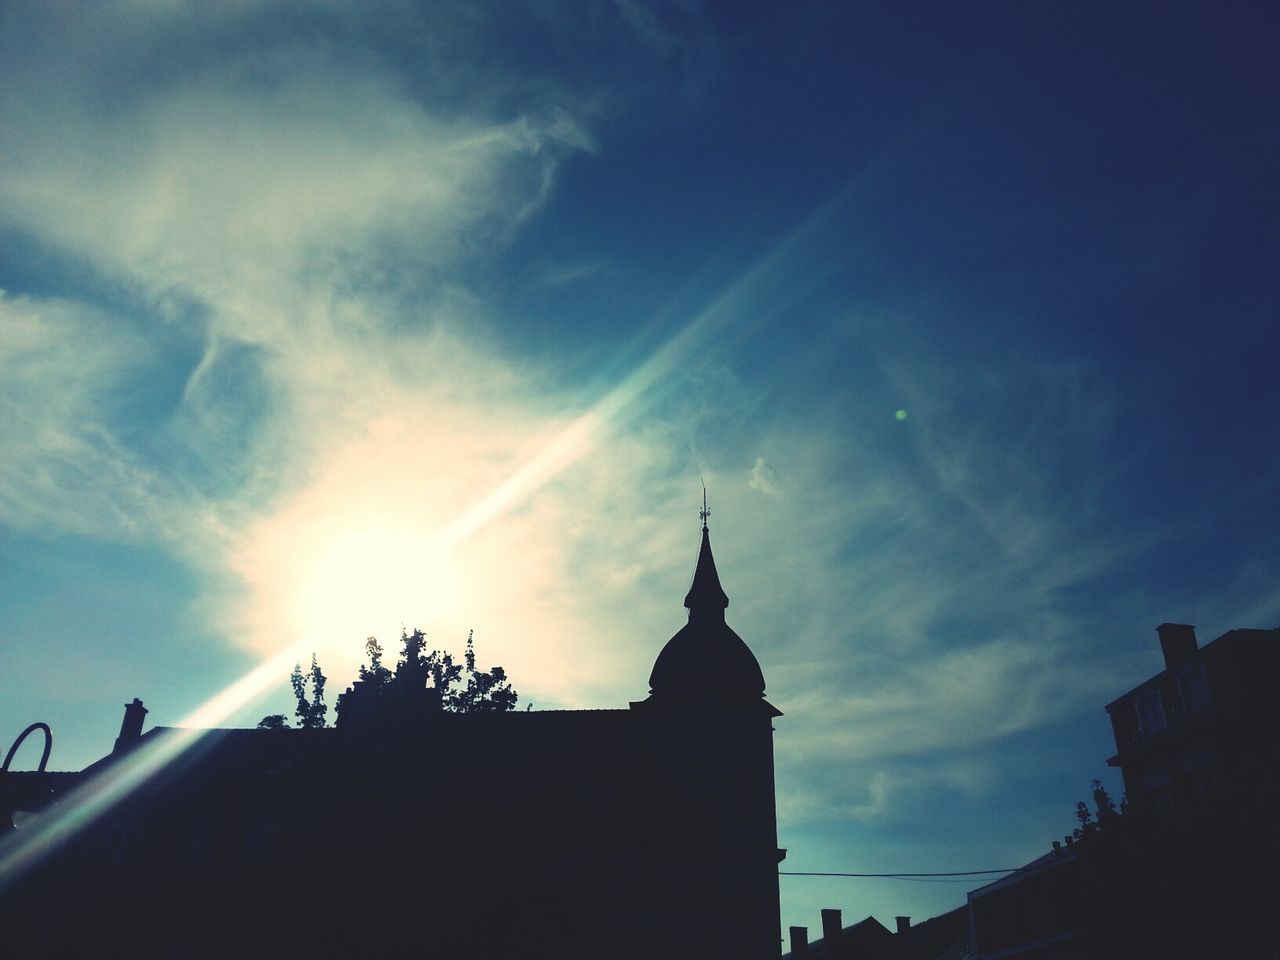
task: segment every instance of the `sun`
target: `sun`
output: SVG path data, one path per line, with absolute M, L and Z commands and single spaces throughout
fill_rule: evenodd
M 456 564 L 437 536 L 391 524 L 366 524 L 345 528 L 321 544 L 315 555 L 300 564 L 295 613 L 300 634 L 319 648 L 360 648 L 365 637 L 376 634 L 385 642 L 396 638 L 401 627 L 447 623 L 456 620 L 463 607 L 463 583 Z

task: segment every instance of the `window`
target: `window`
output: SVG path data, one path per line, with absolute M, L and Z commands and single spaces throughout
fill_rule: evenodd
M 1153 691 L 1137 701 L 1138 716 L 1143 737 L 1150 737 L 1162 731 L 1166 728 L 1165 718 L 1158 692 Z
M 1134 703 L 1126 702 L 1116 709 L 1111 716 L 1117 748 L 1123 750 L 1137 744 L 1141 738 Z

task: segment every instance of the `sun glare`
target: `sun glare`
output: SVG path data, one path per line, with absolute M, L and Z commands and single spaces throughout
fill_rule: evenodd
M 318 648 L 353 647 L 371 633 L 389 641 L 391 631 L 398 634 L 400 627 L 451 622 L 458 617 L 463 606 L 463 581 L 440 539 L 420 532 L 388 526 L 370 525 L 345 531 L 331 539 L 300 572 L 295 611 L 299 634 Z

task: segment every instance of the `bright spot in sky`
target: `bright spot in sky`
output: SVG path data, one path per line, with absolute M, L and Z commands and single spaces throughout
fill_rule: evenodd
M 908 416 L 906 409 L 898 409 L 895 414 L 895 418 L 899 421 L 905 421 Z
M 435 622 L 450 620 L 461 614 L 462 579 L 440 539 L 411 529 L 372 525 L 348 530 L 332 538 L 303 570 L 295 603 L 301 635 L 319 647 L 338 645 L 358 647 L 363 638 L 381 628 L 390 611 L 395 616 L 424 616 Z M 382 636 L 384 643 L 390 639 L 394 647 L 394 637 Z

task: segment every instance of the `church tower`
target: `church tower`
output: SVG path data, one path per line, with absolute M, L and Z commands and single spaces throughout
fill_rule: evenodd
M 781 856 L 777 842 L 771 721 L 782 714 L 764 699 L 765 679 L 755 655 L 725 620 L 729 599 L 722 587 L 712 552 L 704 499 L 701 542 L 692 582 L 684 601 L 689 620 L 662 648 L 650 673 L 650 697 L 632 707 L 643 714 L 647 751 L 680 822 L 672 824 L 673 835 L 670 896 L 674 914 L 682 914 L 679 944 L 673 942 L 667 956 L 719 956 L 773 960 L 780 955 L 780 923 L 777 866 Z

